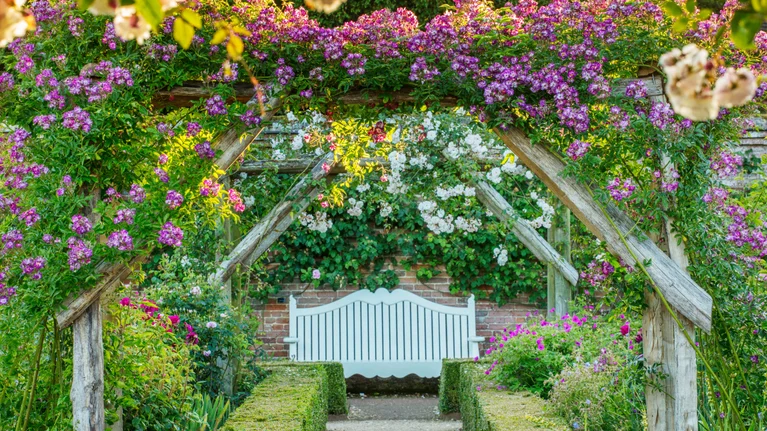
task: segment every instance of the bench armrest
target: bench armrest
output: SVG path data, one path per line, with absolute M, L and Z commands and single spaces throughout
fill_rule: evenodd
M 298 338 L 292 337 L 288 337 L 284 338 L 284 343 L 289 344 L 296 344 L 299 340 Z
M 471 342 L 480 343 L 478 342 L 483 342 L 485 341 L 485 337 L 475 336 L 473 337 L 468 337 L 468 341 Z

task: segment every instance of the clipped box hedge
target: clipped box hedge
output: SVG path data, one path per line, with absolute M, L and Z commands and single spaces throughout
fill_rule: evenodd
M 267 363 L 264 368 L 268 370 L 277 367 L 292 367 L 311 366 L 318 365 L 324 368 L 327 376 L 328 396 L 327 402 L 328 406 L 328 414 L 343 415 L 348 413 L 346 380 L 345 380 L 343 367 L 341 363 L 337 362 L 297 362 L 282 360 Z
M 442 362 L 439 385 L 439 409 L 442 414 L 456 413 L 460 411 L 459 396 L 460 380 L 461 374 L 460 370 L 462 365 L 474 363 L 473 359 L 467 359 L 443 359 Z
M 223 428 L 226 431 L 324 431 L 326 427 L 328 407 L 328 393 L 327 374 L 324 366 L 314 364 L 298 366 L 279 366 L 270 368 L 268 377 L 258 384 L 250 396 L 230 416 Z
M 513 392 L 506 390 L 498 390 L 495 386 L 484 374 L 487 364 L 466 362 L 459 364 L 459 376 L 458 399 L 463 426 L 463 431 L 535 431 L 546 430 L 563 431 L 567 429 L 561 420 L 545 413 L 543 400 L 536 396 L 525 392 Z

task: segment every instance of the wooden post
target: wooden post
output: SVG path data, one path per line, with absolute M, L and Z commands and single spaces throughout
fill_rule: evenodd
M 104 402 L 104 364 L 101 311 L 99 302 L 95 301 L 88 307 L 83 315 L 73 323 L 73 382 L 70 394 L 73 407 L 73 426 L 76 431 L 103 431 L 105 427 Z
M 668 430 L 698 431 L 697 404 L 697 376 L 696 353 L 671 315 L 654 292 L 649 292 L 645 294 L 647 308 L 643 317 L 643 349 L 646 366 L 658 366 L 664 374 L 664 378 L 652 378 L 657 386 L 647 385 L 645 393 L 647 408 L 648 431 L 664 431 Z M 689 263 L 685 253 L 684 244 L 674 232 L 671 219 L 664 225 L 669 256 L 686 272 Z M 684 325 L 687 332 L 694 341 L 695 329 L 694 324 L 676 311 L 677 316 Z M 662 161 L 667 174 L 672 167 L 668 158 L 664 156 Z
M 555 266 L 550 263 L 547 266 L 547 297 L 548 311 L 550 316 L 560 316 L 569 313 L 569 303 L 572 299 L 572 285 Z M 556 206 L 551 226 L 548 230 L 547 235 L 548 241 L 567 262 L 571 262 L 570 210 L 565 206 L 560 203 Z M 554 310 L 553 314 L 550 310 Z

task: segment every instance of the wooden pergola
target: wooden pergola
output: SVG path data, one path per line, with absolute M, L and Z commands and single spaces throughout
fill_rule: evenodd
M 667 377 L 659 382 L 661 390 L 650 384 L 646 389 L 649 430 L 697 430 L 697 372 L 695 352 L 687 338 L 695 335 L 695 327 L 708 332 L 712 324 L 712 299 L 688 274 L 684 247 L 667 222 L 664 236 L 651 239 L 636 230 L 636 223 L 614 204 L 603 205 L 593 198 L 592 189 L 574 179 L 562 176 L 566 164 L 544 144 L 533 145 L 523 131 L 516 128 L 494 130 L 502 141 L 596 237 L 605 242 L 611 251 L 632 267 L 651 260 L 645 270 L 655 289 L 646 294 L 647 307 L 643 319 L 644 358 L 647 366 L 660 365 Z M 103 376 L 104 362 L 99 297 L 123 281 L 140 259 L 125 265 L 102 264 L 98 269 L 102 277 L 97 286 L 70 299 L 56 318 L 61 328 L 74 324 L 74 369 L 71 395 L 73 403 L 75 430 L 104 430 Z M 283 200 L 249 231 L 224 259 L 210 279 L 215 283 L 224 283 L 241 267 L 251 266 L 294 221 L 294 215 L 304 210 L 319 192 L 315 181 L 345 171 L 330 152 L 318 158 L 295 160 L 247 162 L 238 169 L 243 172 L 257 173 L 269 168 L 285 173 L 303 174 L 303 178 L 294 185 Z M 558 306 L 569 298 L 570 285 L 577 283 L 578 273 L 564 256 L 514 211 L 506 200 L 491 186 L 477 177 L 475 184 L 479 200 L 499 219 L 508 223 L 515 234 L 538 259 L 552 267 L 554 283 Z M 267 127 L 255 131 L 229 130 L 216 143 L 218 167 L 226 172 Z M 212 92 L 202 85 L 189 85 L 158 93 L 157 106 L 188 106 L 192 101 L 209 97 Z M 348 93 L 336 99 L 339 105 L 380 105 L 384 101 L 405 104 L 416 102 L 415 98 L 405 91 L 383 95 L 365 92 Z M 653 99 L 664 99 L 661 80 L 656 76 L 643 78 Z M 235 85 L 236 100 L 248 101 L 256 94 L 250 85 Z M 264 119 L 264 124 L 279 110 L 278 104 L 274 100 Z M 441 107 L 456 105 L 456 98 L 445 98 L 440 103 Z M 621 91 L 631 81 L 623 80 L 614 85 L 616 91 Z M 554 236 L 560 242 L 564 236 L 562 228 Z M 324 162 L 332 167 L 328 172 L 322 168 Z M 668 245 L 666 252 L 659 247 L 660 242 Z M 675 311 L 676 317 L 669 312 L 664 302 Z M 380 163 L 380 159 L 360 162 Z

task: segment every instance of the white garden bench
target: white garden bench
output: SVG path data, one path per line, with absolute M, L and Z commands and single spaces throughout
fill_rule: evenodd
M 289 337 L 283 340 L 290 345 L 290 359 L 298 361 L 335 361 L 343 363 L 345 377 L 357 374 L 367 377 L 402 377 L 413 374 L 423 377 L 437 377 L 440 373 L 442 358 L 472 358 L 479 354 L 478 343 L 484 341 L 484 337 L 476 337 L 475 302 L 472 294 L 466 307 L 454 307 L 437 304 L 402 289 L 390 291 L 380 287 L 375 293 L 368 290 L 360 290 L 331 303 L 316 307 L 298 308 L 296 299 L 290 295 L 290 312 Z

